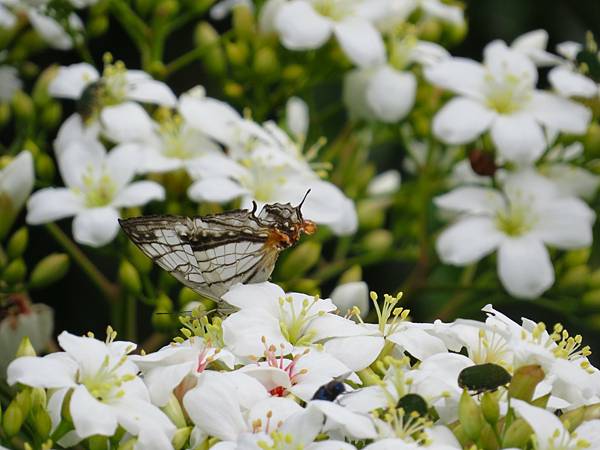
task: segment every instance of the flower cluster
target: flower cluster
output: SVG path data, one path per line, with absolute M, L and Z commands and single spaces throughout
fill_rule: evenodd
M 450 323 L 412 323 L 409 311 L 399 306 L 400 296 L 385 296 L 383 302 L 370 293 L 379 323 L 369 324 L 338 315 L 332 301 L 297 293 L 285 293 L 279 286 L 267 283 L 234 286 L 223 298 L 238 311 L 224 318 L 209 317 L 195 310 L 191 317 L 182 317 L 182 336 L 156 352 L 133 355 L 134 343 L 115 340 L 116 333 L 109 328 L 106 343 L 91 336 L 78 337 L 63 331 L 57 339 L 63 351 L 42 357 L 22 355 L 8 367 L 8 383 L 23 386 L 19 395 L 30 398 L 26 403 L 15 400 L 6 411 L 4 425 L 7 435 L 15 435 L 24 424 L 30 424 L 43 441 L 49 438 L 64 447 L 85 441 L 138 449 L 206 448 L 231 449 L 334 448 L 408 448 L 459 449 L 479 445 L 488 448 L 528 448 L 534 441 L 541 449 L 587 448 L 600 432 L 600 373 L 587 359 L 591 352 L 579 335 L 571 336 L 559 323 L 548 331 L 545 325 L 524 318 L 521 326 L 488 305 L 486 321 L 460 320 Z M 20 354 L 29 352 L 25 343 Z

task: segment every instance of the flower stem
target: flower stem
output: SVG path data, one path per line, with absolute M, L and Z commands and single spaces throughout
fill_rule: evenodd
M 105 277 L 96 266 L 70 238 L 54 223 L 47 223 L 46 228 L 52 236 L 64 249 L 102 293 L 109 303 L 117 302 L 119 297 L 119 288 Z

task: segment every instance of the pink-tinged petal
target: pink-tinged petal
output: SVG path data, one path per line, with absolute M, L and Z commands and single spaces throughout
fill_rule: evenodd
M 595 219 L 595 213 L 586 203 L 578 199 L 572 198 L 560 198 L 546 204 L 537 211 L 538 217 L 534 232 L 541 240 L 550 245 L 563 249 L 570 249 L 586 247 L 591 245 L 593 240 L 592 231 L 592 226 Z
M 99 247 L 107 244 L 115 238 L 119 231 L 118 214 L 117 210 L 112 207 L 103 207 L 84 210 L 77 214 L 73 222 L 73 235 L 75 240 L 80 243 L 95 247 Z
M 552 86 L 561 96 L 568 97 L 578 97 L 591 98 L 597 96 L 599 92 L 598 85 L 591 79 L 580 73 L 576 72 L 565 66 L 560 66 L 551 70 L 548 76 L 548 78 Z
M 188 189 L 187 194 L 189 198 L 197 202 L 209 201 L 210 202 L 225 203 L 245 195 L 250 194 L 248 190 L 240 185 L 238 182 L 228 178 L 218 177 L 209 177 L 194 182 Z
M 436 250 L 441 260 L 445 263 L 460 266 L 471 264 L 481 259 L 494 251 L 503 240 L 503 235 L 496 227 L 491 218 L 485 217 L 469 217 L 460 220 L 443 231 L 438 238 L 436 244 Z
M 224 342 L 229 350 L 236 355 L 243 357 L 260 356 L 264 353 L 265 349 L 262 340 L 264 336 L 267 345 L 275 345 L 278 350 L 282 345 L 285 355 L 291 351 L 292 346 L 282 334 L 280 325 L 278 319 L 261 309 L 248 309 L 231 314 L 222 324 Z
M 169 107 L 176 107 L 177 99 L 172 91 L 165 83 L 151 79 L 147 79 L 133 82 L 127 93 L 127 99 L 138 101 L 144 103 L 149 103 L 161 105 Z
M 65 188 L 46 188 L 34 193 L 30 198 L 27 204 L 28 211 L 26 221 L 33 225 L 51 222 L 60 219 L 78 214 L 84 207 L 82 198 L 69 189 Z
M 12 385 L 19 383 L 33 387 L 55 388 L 70 387 L 75 386 L 75 379 L 77 371 L 77 366 L 64 359 L 44 357 L 21 357 L 13 361 L 9 366 L 7 370 L 7 384 Z
M 528 109 L 538 121 L 547 126 L 564 132 L 576 134 L 582 134 L 586 131 L 592 115 L 590 110 L 583 105 L 547 92 L 535 91 L 528 107 Z
M 366 97 L 371 109 L 379 120 L 389 123 L 393 123 L 398 121 L 405 117 L 410 111 L 414 104 L 417 83 L 414 75 L 410 72 L 398 71 L 386 65 L 376 71 L 369 83 L 366 92 Z
M 528 114 L 516 114 L 512 115 L 499 115 L 495 120 L 492 126 L 491 133 L 492 139 L 498 149 L 500 156 L 507 160 L 514 162 L 520 165 L 529 165 L 535 162 L 542 154 L 546 146 L 546 140 L 541 126 Z
M 131 207 L 144 205 L 151 201 L 161 201 L 165 199 L 165 189 L 158 183 L 151 181 L 138 181 L 130 184 L 120 191 L 114 199 L 112 205 L 116 207 Z
M 500 245 L 498 253 L 498 273 L 501 281 L 507 291 L 512 295 L 519 298 L 536 298 L 554 284 L 554 269 L 546 248 L 539 239 L 527 236 L 517 238 L 508 238 Z
M 481 64 L 469 59 L 463 58 L 449 58 L 425 68 L 424 74 L 428 81 L 433 84 L 462 95 L 477 99 L 483 100 L 485 70 Z
M 450 144 L 464 144 L 473 141 L 490 127 L 496 115 L 493 111 L 487 109 L 479 102 L 463 97 L 451 99 L 436 115 L 433 121 L 433 130 L 435 135 L 444 142 Z
M 69 409 L 75 429 L 80 438 L 84 438 L 98 434 L 100 435 L 111 436 L 115 433 L 117 426 L 117 418 L 109 406 L 99 401 L 90 394 L 84 385 L 79 385 L 74 390 L 69 405 Z
M 72 65 L 59 67 L 56 75 L 48 85 L 48 91 L 51 96 L 63 98 L 79 99 L 86 86 L 98 80 L 99 76 L 98 72 L 92 65 L 85 63 L 72 64 Z
M 537 437 L 537 441 L 541 444 L 540 448 L 545 449 L 552 448 L 551 442 L 563 443 L 569 439 L 569 434 L 558 417 L 551 412 L 545 410 L 545 409 L 533 406 L 521 400 L 516 399 L 512 399 L 510 405 L 517 413 L 524 420 L 530 425 Z
M 282 44 L 287 48 L 291 50 L 306 50 L 315 49 L 320 47 L 329 40 L 332 32 L 332 22 L 327 18 L 322 16 L 315 11 L 310 3 L 302 0 L 292 0 L 281 6 L 278 11 L 275 17 L 275 27 L 279 34 Z
M 464 212 L 474 214 L 493 215 L 497 209 L 505 206 L 505 201 L 502 196 L 498 191 L 492 189 L 481 187 L 471 187 L 470 186 L 457 188 L 445 194 L 435 197 L 434 204 L 439 208 L 446 211 L 458 213 Z
M 367 20 L 356 17 L 351 17 L 335 24 L 333 29 L 339 44 L 343 51 L 354 64 L 360 67 L 371 67 L 382 64 L 386 61 L 386 57 L 385 46 L 381 35 L 377 29 Z
M 103 108 L 100 115 L 100 121 L 103 127 L 103 133 L 112 141 L 118 143 L 122 143 L 134 141 L 142 141 L 152 134 L 154 125 L 149 115 L 142 106 L 134 102 L 129 101 L 120 104 Z
M 352 336 L 350 337 L 332 338 L 324 343 L 324 350 L 340 361 L 352 371 L 359 371 L 370 365 L 378 356 L 384 345 L 384 338 L 380 336 Z M 355 351 L 358 347 L 362 350 L 359 352 Z

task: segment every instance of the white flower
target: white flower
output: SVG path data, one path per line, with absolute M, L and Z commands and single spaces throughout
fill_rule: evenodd
M 538 29 L 523 34 L 514 39 L 510 46 L 514 50 L 521 53 L 530 58 L 532 62 L 538 66 L 552 66 L 562 62 L 561 58 L 546 51 L 548 39 L 548 33 L 542 29 Z
M 393 34 L 395 30 L 402 26 L 406 21 L 417 9 L 421 9 L 423 19 L 434 18 L 460 27 L 464 26 L 465 21 L 463 11 L 459 6 L 454 5 L 450 5 L 439 0 L 397 0 L 393 1 L 385 0 L 370 0 L 361 4 L 361 12 L 367 17 L 383 32 Z
M 332 34 L 336 36 L 341 48 L 351 61 L 358 66 L 365 67 L 383 63 L 385 59 L 385 49 L 382 37 L 374 25 L 361 15 L 359 6 L 361 2 L 326 0 L 322 1 L 312 0 L 291 0 L 280 4 L 274 16 L 274 24 L 283 45 L 290 50 L 307 50 L 319 48 L 329 40 Z
M 365 318 L 369 311 L 369 293 L 367 284 L 362 281 L 357 281 L 340 284 L 332 291 L 330 296 L 332 301 L 336 306 L 340 312 L 345 313 L 357 306 L 360 310 L 361 317 Z
M 367 195 L 377 197 L 393 195 L 399 190 L 401 183 L 401 176 L 400 172 L 394 169 L 389 169 L 375 176 L 369 183 L 367 187 Z
M 519 52 L 510 49 L 502 41 L 494 41 L 485 47 L 483 65 L 464 58 L 452 58 L 426 68 L 425 75 L 433 83 L 457 93 L 459 97 L 452 99 L 435 115 L 432 131 L 443 141 L 450 144 L 463 144 L 471 142 L 484 132 L 490 130 L 492 140 L 503 158 L 524 165 L 535 162 L 541 155 L 546 147 L 543 125 L 549 129 L 581 135 L 586 131 L 591 115 L 590 111 L 581 105 L 553 94 L 535 89 L 537 78 L 537 71 L 530 59 Z
M 0 68 L 0 102 L 7 102 L 11 101 L 15 93 L 21 88 L 22 84 L 21 80 L 19 78 L 17 69 L 11 66 L 1 65 Z
M 44 357 L 22 357 L 12 362 L 8 369 L 8 382 L 11 386 L 16 383 L 55 390 L 48 404 L 54 430 L 60 421 L 62 404 L 68 392 L 72 392 L 68 406 L 78 440 L 97 434 L 111 437 L 119 425 L 138 439 L 135 449 L 159 449 L 170 448 L 170 439 L 175 431 L 175 427 L 161 411 L 150 403 L 147 391 L 141 379 L 136 376 L 138 368 L 127 359 L 127 354 L 136 347 L 133 343 L 117 341 L 105 343 L 90 337 L 78 337 L 63 331 L 58 338 L 59 345 L 66 351 L 48 355 Z
M 301 99 L 297 97 L 290 97 L 286 104 L 286 120 L 287 128 L 295 138 L 297 142 L 304 142 L 308 133 L 309 123 L 309 112 L 308 105 Z
M 163 200 L 165 195 L 163 187 L 152 181 L 133 181 L 137 164 L 137 152 L 125 146 L 116 147 L 109 154 L 97 140 L 94 145 L 86 145 L 82 142 L 74 142 L 59 156 L 59 167 L 63 180 L 67 187 L 61 188 L 45 188 L 33 194 L 28 203 L 27 223 L 32 224 L 41 224 L 67 217 L 75 216 L 73 223 L 73 236 L 76 241 L 91 246 L 102 246 L 113 240 L 118 232 L 119 208 L 143 205 L 153 200 Z
M 35 179 L 34 174 L 33 159 L 31 153 L 25 149 L 6 166 L 0 170 L 0 203 L 3 213 L 0 222 L 0 237 L 2 237 L 7 233 L 20 210 L 32 191 Z
M 583 46 L 578 42 L 567 41 L 557 45 L 557 52 L 562 55 L 565 59 L 561 59 L 559 64 L 549 72 L 548 79 L 553 88 L 561 95 L 565 97 L 575 97 L 592 98 L 600 95 L 600 85 L 593 80 L 582 73 L 578 69 L 578 64 L 576 60 L 578 53 L 583 50 Z
M 503 193 L 485 187 L 460 187 L 437 198 L 434 203 L 441 209 L 460 214 L 457 221 L 440 235 L 436 244 L 437 252 L 443 262 L 455 265 L 470 265 L 498 248 L 498 274 L 506 290 L 515 297 L 533 298 L 540 295 L 554 283 L 554 272 L 548 252 L 544 244 L 563 249 L 578 248 L 590 245 L 592 241 L 591 228 L 596 216 L 586 204 L 575 198 L 560 196 L 554 184 L 530 171 L 524 171 L 510 176 L 504 181 Z

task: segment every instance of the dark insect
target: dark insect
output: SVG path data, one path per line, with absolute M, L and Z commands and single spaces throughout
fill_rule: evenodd
M 464 388 L 477 394 L 485 392 L 495 391 L 501 386 L 508 384 L 512 378 L 506 369 L 496 364 L 490 363 L 486 363 L 465 368 L 459 373 L 458 380 L 459 387 Z
M 75 108 L 77 112 L 81 117 L 83 122 L 86 123 L 96 117 L 101 108 L 101 102 L 104 90 L 104 83 L 101 81 L 96 81 L 89 84 L 85 87 L 76 103 Z
M 318 388 L 311 400 L 318 400 L 335 401 L 340 394 L 344 393 L 346 389 L 343 383 L 337 379 L 335 379 Z
M 402 408 L 404 411 L 404 416 L 407 420 L 413 413 L 417 413 L 421 417 L 425 417 L 428 412 L 428 406 L 426 401 L 421 396 L 417 394 L 409 393 L 400 398 L 397 404 L 397 408 Z
M 259 283 L 269 279 L 280 252 L 296 243 L 302 233 L 311 234 L 317 229 L 314 223 L 303 218 L 300 210 L 306 195 L 301 203 L 295 207 L 290 204 L 266 204 L 256 217 L 256 203 L 252 211 L 242 209 L 201 217 L 190 217 L 166 215 L 146 216 L 120 220 L 121 227 L 133 242 L 160 267 L 166 270 L 182 283 L 200 294 L 217 301 L 236 283 Z

